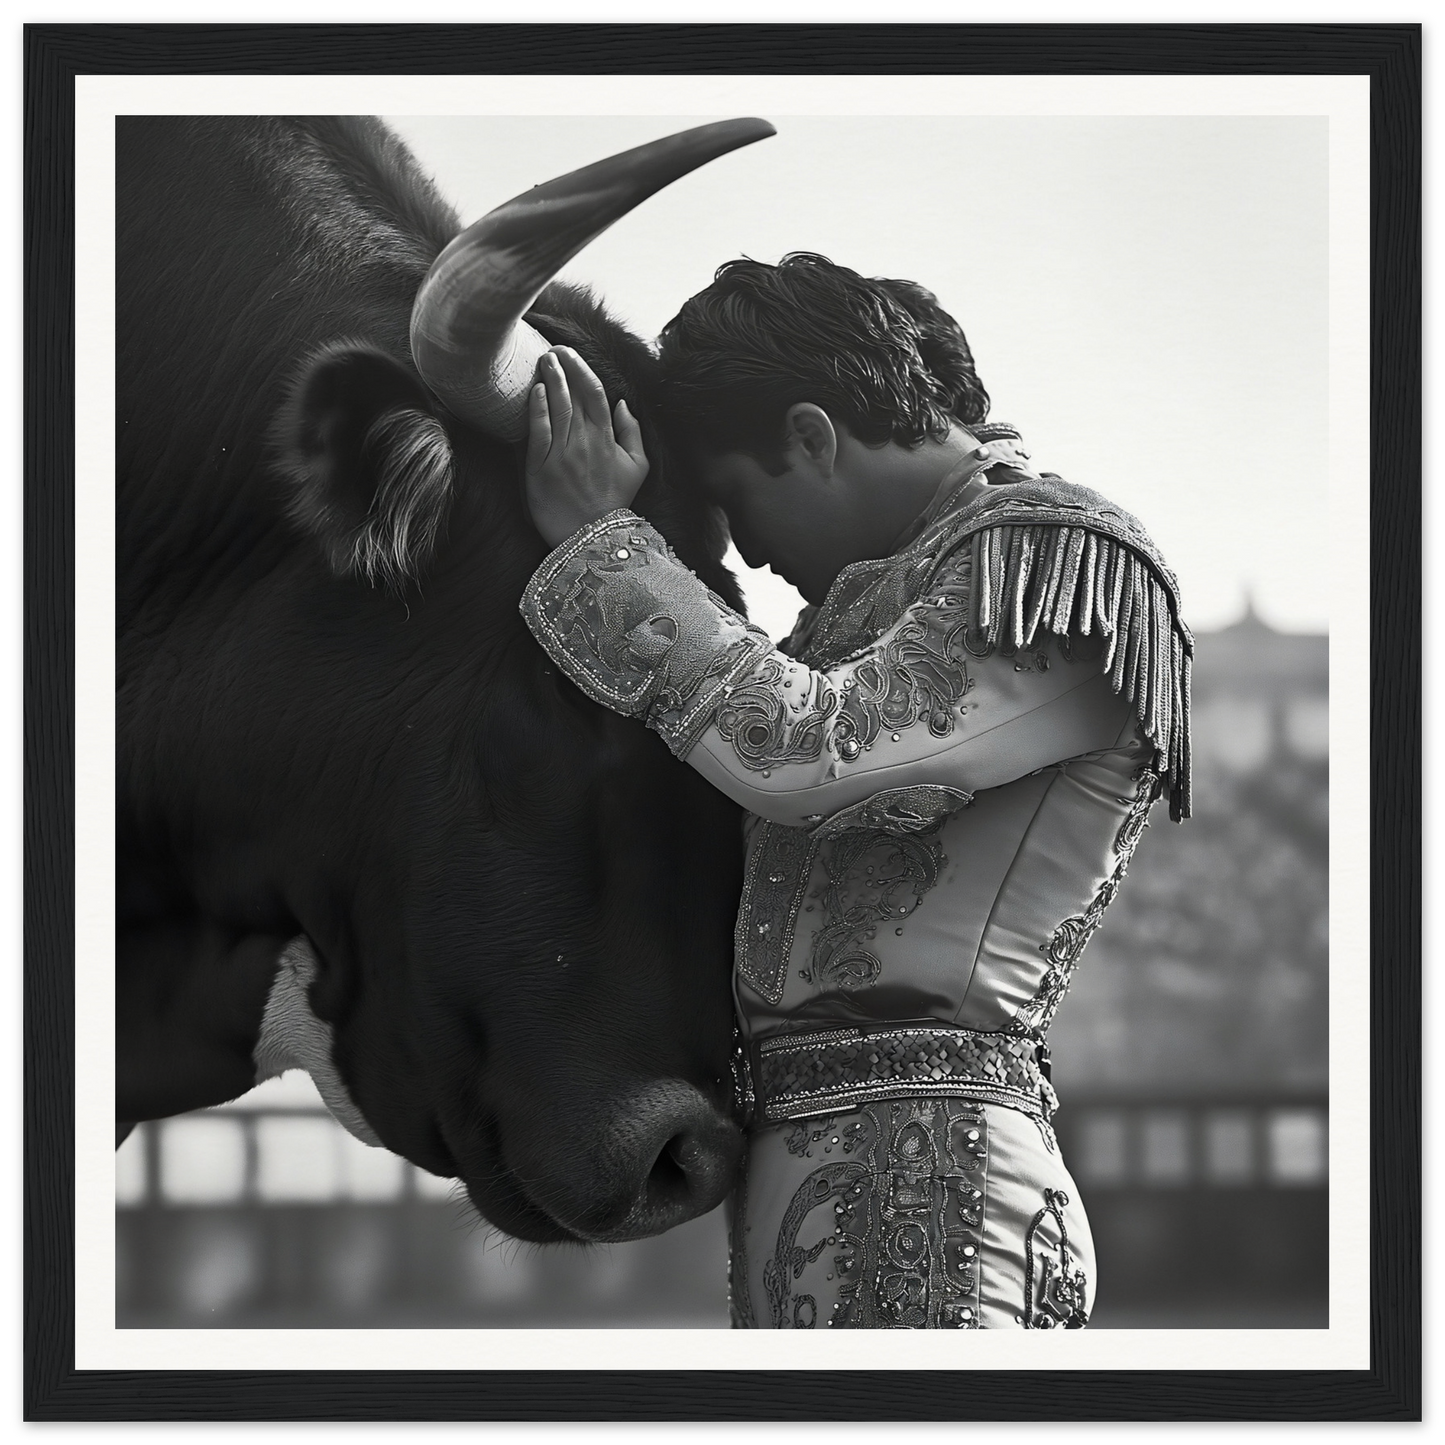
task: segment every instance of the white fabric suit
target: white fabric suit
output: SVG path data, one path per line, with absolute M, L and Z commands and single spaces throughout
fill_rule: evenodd
M 1112 898 L 1161 788 L 1169 786 L 1175 817 L 1188 814 L 1188 633 L 1178 618 L 1175 582 L 1136 522 L 1094 494 L 1032 472 L 1011 428 L 975 427 L 980 447 L 944 481 L 911 538 L 889 558 L 850 565 L 781 649 L 735 614 L 674 559 L 660 535 L 632 512 L 615 512 L 582 529 L 552 553 L 529 584 L 521 609 L 541 644 L 587 694 L 654 727 L 676 753 L 748 810 L 745 884 L 737 921 L 735 991 L 740 1036 L 738 1091 L 751 1123 L 746 1168 L 734 1202 L 732 1293 L 735 1325 L 761 1327 L 1047 1327 L 1085 1323 L 1095 1287 L 1089 1228 L 1048 1121 L 1055 1106 L 1043 1040 L 1079 955 Z

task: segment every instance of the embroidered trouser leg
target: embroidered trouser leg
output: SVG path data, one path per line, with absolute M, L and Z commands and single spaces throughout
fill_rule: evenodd
M 734 1326 L 768 1328 L 1042 1328 L 1083 1325 L 1092 1305 L 1094 1270 L 1092 1241 L 1075 1186 L 1053 1141 L 1033 1119 L 1014 1109 L 960 1098 L 912 1098 L 758 1130 L 751 1135 L 744 1179 L 734 1203 L 731 1277 Z

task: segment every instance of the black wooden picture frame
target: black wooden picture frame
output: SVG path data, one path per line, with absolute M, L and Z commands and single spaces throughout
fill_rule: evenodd
M 28 26 L 25 39 L 25 1417 L 33 1420 L 1419 1419 L 1421 1410 L 1421 28 L 1413 25 L 563 26 L 564 25 Z M 615 73 L 1367 74 L 1371 78 L 1371 1362 L 1368 1371 L 1039 1371 L 1019 1390 L 1015 1371 L 77 1371 L 74 1366 L 74 374 L 75 81 L 77 74 Z

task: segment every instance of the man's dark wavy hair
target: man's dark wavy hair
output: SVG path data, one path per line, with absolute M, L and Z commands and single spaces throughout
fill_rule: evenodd
M 741 258 L 719 267 L 711 286 L 689 299 L 660 335 L 660 356 L 668 428 L 685 448 L 717 454 L 736 451 L 753 456 L 771 475 L 782 473 L 786 410 L 798 402 L 814 402 L 866 444 L 895 441 L 910 448 L 945 437 L 951 420 L 966 424 L 986 419 L 989 402 L 963 331 L 929 291 L 911 281 L 866 278 L 815 253 L 794 252 L 775 266 Z

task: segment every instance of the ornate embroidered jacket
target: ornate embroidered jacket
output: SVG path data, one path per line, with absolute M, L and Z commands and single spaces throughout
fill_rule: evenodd
M 754 1126 L 733 1241 L 734 1318 L 741 1324 L 950 1326 L 1081 1324 L 1088 1313 L 1089 1232 L 1054 1146 L 1044 1033 L 1164 788 L 1176 819 L 1189 814 L 1189 633 L 1180 620 L 1176 581 L 1136 520 L 1096 494 L 1031 470 L 1012 428 L 975 427 L 981 446 L 944 481 L 909 541 L 887 558 L 851 564 L 781 647 L 736 614 L 677 562 L 657 532 L 631 512 L 617 511 L 578 531 L 548 557 L 525 591 L 521 610 L 538 640 L 585 693 L 657 730 L 676 754 L 749 809 L 745 884 L 737 921 L 735 986 L 742 1043 L 738 1081 Z

